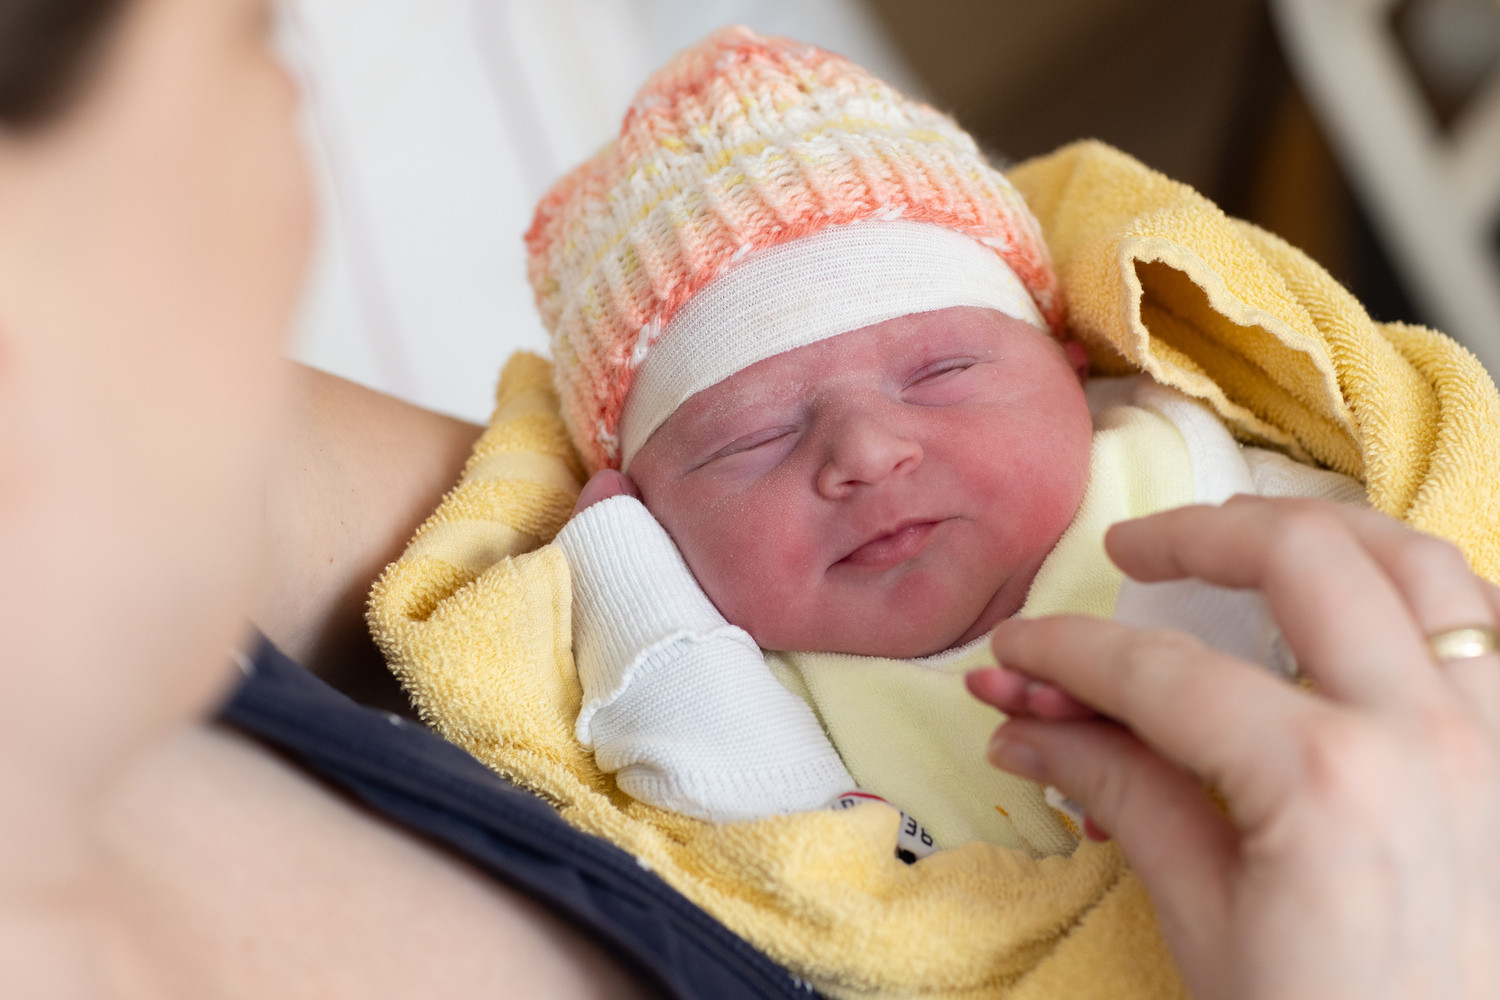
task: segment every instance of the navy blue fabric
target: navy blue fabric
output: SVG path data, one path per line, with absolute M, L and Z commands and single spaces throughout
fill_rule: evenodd
M 684 1000 L 792 997 L 808 1000 L 810 989 L 728 930 L 614 845 L 571 828 L 542 800 L 499 777 L 467 753 L 408 720 L 358 705 L 262 641 L 253 659 L 253 668 L 221 711 L 220 719 L 292 758 L 307 771 L 340 788 L 381 815 L 445 847 L 557 913 L 641 975 L 663 995 Z

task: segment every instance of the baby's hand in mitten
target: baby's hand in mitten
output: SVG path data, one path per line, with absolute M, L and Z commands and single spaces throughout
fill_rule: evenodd
M 571 516 L 576 516 L 585 509 L 607 498 L 623 495 L 640 498 L 639 490 L 631 479 L 618 471 L 610 469 L 602 469 L 594 474 L 584 486 L 574 506 Z

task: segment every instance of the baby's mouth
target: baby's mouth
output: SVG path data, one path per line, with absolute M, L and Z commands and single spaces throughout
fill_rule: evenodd
M 936 530 L 943 522 L 939 520 L 913 522 L 899 526 L 894 530 L 871 539 L 839 559 L 833 566 L 879 572 L 897 566 L 920 555 L 928 546 Z

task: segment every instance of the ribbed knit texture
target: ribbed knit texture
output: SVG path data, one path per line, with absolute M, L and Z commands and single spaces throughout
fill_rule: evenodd
M 565 422 L 590 469 L 619 466 L 619 416 L 636 371 L 670 319 L 700 288 L 747 254 L 837 225 L 879 219 L 931 223 L 972 237 L 993 250 L 1020 278 L 1053 330 L 1061 330 L 1062 301 L 1038 226 L 1018 194 L 952 119 L 903 95 L 838 55 L 807 45 L 728 27 L 680 54 L 645 84 L 627 113 L 617 139 L 557 184 L 541 201 L 527 236 L 529 275 L 552 345 Z

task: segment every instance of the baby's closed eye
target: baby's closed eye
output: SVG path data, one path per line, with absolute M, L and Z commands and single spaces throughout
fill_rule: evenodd
M 909 376 L 902 385 L 902 396 L 906 401 L 920 405 L 942 405 L 960 401 L 978 386 L 976 376 L 987 366 L 985 361 L 970 357 L 959 357 L 946 359 L 923 366 Z
M 739 436 L 708 456 L 699 464 L 698 468 L 716 465 L 753 463 L 757 465 L 773 465 L 794 444 L 799 430 L 797 426 L 788 424 L 761 428 Z
M 782 439 L 796 431 L 795 427 L 788 425 L 761 429 L 740 437 L 714 454 L 713 458 L 723 457 L 759 448 Z

